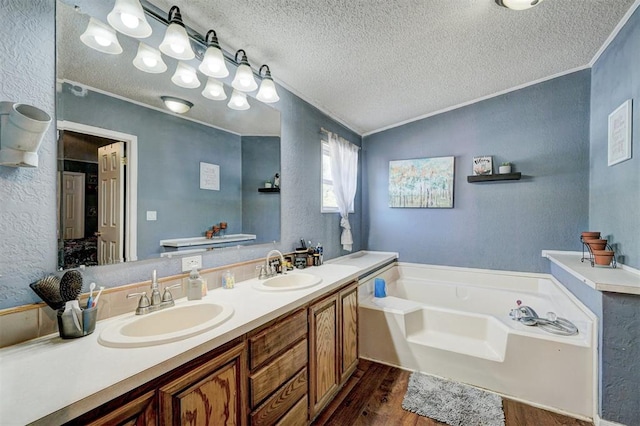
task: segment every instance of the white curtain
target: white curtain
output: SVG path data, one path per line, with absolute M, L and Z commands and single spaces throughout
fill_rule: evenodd
M 334 193 L 336 197 L 338 209 L 341 216 L 340 226 L 343 228 L 341 236 L 341 242 L 344 250 L 352 251 L 353 239 L 350 224 L 348 218 L 349 211 L 353 209 L 354 200 L 357 188 L 358 154 L 359 147 L 330 132 L 328 134 L 328 142 Z

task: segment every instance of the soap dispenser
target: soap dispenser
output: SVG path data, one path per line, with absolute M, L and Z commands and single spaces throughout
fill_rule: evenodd
M 203 294 L 202 293 L 203 285 L 203 281 L 198 272 L 196 267 L 191 270 L 190 276 L 188 281 L 187 294 L 187 300 L 198 300 L 202 299 Z

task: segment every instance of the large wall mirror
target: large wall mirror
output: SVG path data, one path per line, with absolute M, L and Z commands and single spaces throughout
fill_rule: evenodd
M 231 77 L 222 80 L 228 99 L 217 102 L 201 96 L 208 77 L 198 73 L 200 87 L 188 90 L 170 82 L 179 61 L 163 55 L 168 70 L 155 74 L 139 71 L 132 62 L 139 48 L 140 40 L 117 33 L 123 52 L 117 55 L 102 53 L 87 47 L 80 39 L 92 17 L 104 22 L 115 1 L 57 0 L 57 96 L 58 144 L 59 238 L 58 263 L 61 268 L 117 263 L 186 253 L 228 245 L 264 243 L 280 240 L 280 195 L 278 191 L 258 191 L 280 171 L 280 111 L 249 97 L 250 109 L 241 111 L 228 108 L 227 104 L 232 92 L 229 84 L 235 68 L 229 65 Z M 160 96 L 168 96 L 186 100 L 194 106 L 182 115 L 168 112 Z M 149 18 L 154 33 L 143 43 L 157 47 L 167 27 Z M 215 225 L 221 228 L 203 245 L 197 245 Z M 186 61 L 197 69 L 199 60 Z

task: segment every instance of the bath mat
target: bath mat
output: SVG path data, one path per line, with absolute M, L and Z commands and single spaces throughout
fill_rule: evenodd
M 402 409 L 454 426 L 505 426 L 505 421 L 501 397 L 497 395 L 463 384 L 415 372 L 410 377 L 407 391 L 402 404 Z

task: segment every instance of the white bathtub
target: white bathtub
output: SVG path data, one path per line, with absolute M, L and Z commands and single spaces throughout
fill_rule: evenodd
M 538 406 L 584 418 L 593 418 L 596 412 L 597 344 L 596 317 L 552 277 L 542 274 L 516 273 L 400 263 L 361 280 L 360 293 L 360 355 L 365 358 L 470 384 Z M 509 313 L 518 300 L 531 307 L 542 317 L 551 311 L 575 324 L 580 332 L 574 336 L 560 336 L 551 334 L 537 327 L 529 327 L 511 319 Z M 375 277 L 385 278 L 387 285 L 387 298 L 373 298 L 373 290 Z

